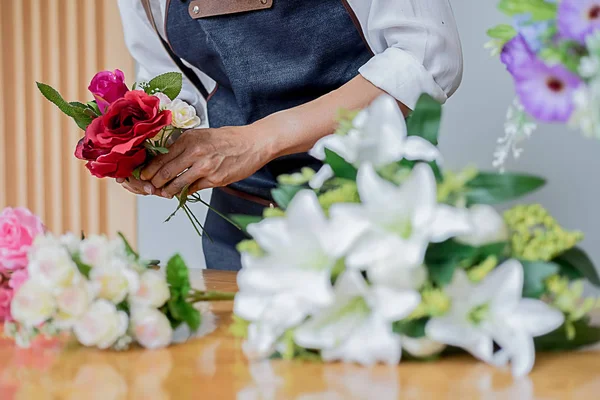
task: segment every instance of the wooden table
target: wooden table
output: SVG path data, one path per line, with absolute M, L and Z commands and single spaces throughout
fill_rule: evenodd
M 529 377 L 515 381 L 506 370 L 495 370 L 464 355 L 430 363 L 406 362 L 397 367 L 379 366 L 371 369 L 350 365 L 275 361 L 249 364 L 240 350 L 240 342 L 226 332 L 231 319 L 232 302 L 207 305 L 204 311 L 206 321 L 216 321 L 214 332 L 208 336 L 166 349 L 155 351 L 132 350 L 122 353 L 102 351 L 55 343 L 40 343 L 34 349 L 20 350 L 6 339 L 0 340 L 0 399 L 138 399 L 142 400 L 167 399 L 238 399 L 242 400 L 277 399 L 310 400 L 364 399 L 375 400 L 408 399 L 501 399 L 517 400 L 540 399 L 600 399 L 600 353 L 594 351 L 538 355 L 536 367 Z M 204 273 L 206 289 L 236 291 L 235 274 L 209 271 Z M 202 272 L 193 273 L 196 288 L 202 284 Z

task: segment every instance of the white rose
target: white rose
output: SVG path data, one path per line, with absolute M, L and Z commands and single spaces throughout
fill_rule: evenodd
M 11 303 L 11 313 L 14 319 L 23 325 L 29 327 L 34 327 L 46 321 L 52 317 L 56 310 L 56 303 L 52 294 L 49 289 L 35 280 L 30 279 L 21 286 L 16 293 Z
M 469 215 L 469 219 L 473 229 L 471 234 L 457 237 L 457 241 L 471 246 L 478 247 L 492 243 L 496 243 L 508 240 L 508 230 L 503 218 L 492 206 L 486 205 L 473 205 L 468 211 Z
M 107 300 L 100 299 L 95 301 L 75 324 L 73 330 L 79 342 L 86 346 L 96 346 L 101 349 L 105 349 L 111 346 L 122 336 L 126 333 L 128 326 L 128 317 L 126 313 L 122 311 L 118 311 L 115 305 Z
M 80 246 L 80 253 L 81 261 L 86 264 L 93 267 L 101 265 L 109 262 L 112 256 L 111 245 L 106 237 L 97 235 L 93 235 L 83 240 Z
M 156 308 L 160 307 L 166 303 L 170 296 L 169 287 L 163 274 L 158 271 L 150 270 L 146 270 L 140 277 L 140 282 L 138 291 L 133 294 L 130 299 L 130 302 L 138 305 L 142 305 Z
M 49 288 L 58 288 L 68 286 L 79 280 L 81 277 L 77 267 L 68 251 L 64 246 L 60 245 L 41 247 L 30 253 L 30 261 L 28 266 L 29 276 L 33 277 L 41 284 Z
M 194 107 L 179 99 L 175 99 L 169 104 L 164 108 L 172 112 L 172 125 L 177 128 L 185 129 L 189 129 L 194 128 L 201 124 L 200 118 L 196 115 L 196 111 Z
M 168 105 L 172 102 L 170 98 L 168 96 L 161 92 L 159 92 L 154 94 L 154 96 L 158 98 L 160 101 L 160 109 L 162 110 L 166 109 Z
M 425 337 L 419 338 L 413 338 L 406 336 L 402 336 L 402 348 L 410 354 L 415 357 L 422 358 L 429 357 L 440 353 L 447 347 L 444 344 L 436 342 L 430 339 Z
M 78 236 L 70 232 L 66 234 L 62 236 L 61 236 L 59 240 L 62 245 L 66 247 L 68 251 L 72 254 L 78 253 L 81 240 Z
M 173 335 L 173 331 L 169 321 L 166 316 L 156 309 L 141 307 L 132 310 L 132 319 L 133 335 L 137 342 L 144 347 L 150 349 L 154 349 L 166 347 L 171 343 Z
M 80 284 L 66 288 L 56 295 L 56 302 L 58 309 L 58 313 L 54 320 L 57 326 L 61 329 L 69 329 L 84 313 L 86 311 L 93 300 L 93 291 L 89 283 L 85 282 L 80 283 Z
M 98 292 L 98 297 L 108 300 L 116 304 L 120 303 L 126 298 L 128 294 L 132 294 L 138 291 L 139 287 L 139 274 L 128 267 L 129 261 L 117 258 L 110 261 L 106 264 L 92 268 L 89 277 Z

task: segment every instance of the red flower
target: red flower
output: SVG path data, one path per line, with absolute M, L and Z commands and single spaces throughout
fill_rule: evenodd
M 170 125 L 172 116 L 169 110 L 160 111 L 160 101 L 157 97 L 149 95 L 141 91 L 129 91 L 121 98 L 112 103 L 106 110 L 104 115 L 93 120 L 86 130 L 85 136 L 80 140 L 75 151 L 75 157 L 89 162 L 85 165 L 95 177 L 125 178 L 131 176 L 133 170 L 144 163 L 147 154 L 143 145 L 146 140 L 154 138 L 164 127 Z

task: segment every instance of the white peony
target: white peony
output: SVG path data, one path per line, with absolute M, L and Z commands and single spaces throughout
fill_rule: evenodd
M 49 244 L 37 248 L 30 253 L 30 261 L 28 266 L 29 276 L 48 288 L 54 289 L 68 286 L 79 280 L 81 276 L 67 249 L 61 244 L 55 245 Z
M 58 308 L 58 312 L 54 319 L 55 324 L 62 329 L 66 329 L 71 328 L 76 321 L 81 317 L 88 308 L 94 298 L 94 294 L 91 285 L 87 282 L 81 282 L 80 284 L 68 287 L 60 291 L 56 297 L 56 303 Z
M 132 320 L 133 334 L 138 343 L 144 347 L 150 349 L 154 349 L 166 347 L 171 343 L 173 336 L 173 331 L 169 321 L 165 315 L 156 309 L 141 307 L 132 309 Z
M 167 108 L 172 101 L 168 96 L 161 92 L 159 92 L 154 94 L 154 96 L 158 98 L 160 101 L 160 109 L 163 110 Z
M 471 233 L 457 237 L 456 240 L 462 243 L 477 247 L 483 246 L 489 244 L 507 241 L 509 236 L 508 229 L 502 216 L 491 206 L 487 205 L 478 204 L 471 207 L 468 211 L 468 217 L 473 229 Z
M 116 306 L 107 300 L 100 299 L 95 301 L 75 324 L 73 330 L 79 342 L 86 346 L 96 346 L 101 349 L 105 349 L 111 346 L 122 336 L 126 333 L 128 326 L 128 317 L 125 312 L 117 310 Z
M 21 324 L 28 327 L 34 327 L 44 322 L 52 317 L 56 310 L 56 303 L 52 294 L 46 286 L 35 280 L 30 279 L 21 286 L 16 293 L 11 303 L 11 313 L 14 319 Z
M 86 264 L 93 267 L 107 263 L 112 258 L 111 247 L 107 238 L 103 236 L 94 235 L 82 240 L 80 247 L 80 253 L 81 261 Z
M 137 291 L 131 295 L 130 302 L 139 305 L 143 305 L 157 308 L 163 306 L 170 296 L 170 292 L 164 275 L 158 271 L 150 270 L 146 270 L 140 277 L 139 287 Z
M 92 268 L 89 277 L 98 292 L 98 297 L 108 300 L 116 304 L 121 302 L 130 294 L 136 293 L 139 289 L 139 276 L 137 272 L 129 268 L 129 261 L 116 258 L 109 261 L 108 263 Z
M 171 111 L 172 115 L 172 125 L 177 128 L 184 129 L 191 129 L 196 127 L 201 124 L 201 120 L 197 115 L 194 107 L 179 99 L 175 99 L 170 103 L 165 105 L 165 109 Z

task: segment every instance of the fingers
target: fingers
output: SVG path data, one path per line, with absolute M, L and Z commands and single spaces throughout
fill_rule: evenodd
M 168 183 L 173 180 L 177 179 L 185 171 L 189 169 L 193 166 L 193 160 L 183 156 L 181 156 L 168 163 L 161 167 L 151 180 L 152 185 L 158 189 L 162 188 Z
M 154 194 L 158 191 L 152 186 L 152 184 L 148 182 L 143 182 L 134 178 L 130 178 L 127 180 L 122 179 L 117 180 L 124 188 L 132 193 L 142 195 L 147 195 Z
M 164 187 L 160 193 L 161 196 L 167 198 L 171 198 L 174 196 L 179 195 L 184 188 L 198 180 L 199 176 L 198 171 L 193 169 L 190 169 L 180 175 L 170 183 Z M 191 190 L 190 193 L 194 193 Z
M 201 190 L 214 188 L 220 186 L 216 184 L 210 179 L 208 178 L 201 178 L 196 181 L 191 185 L 189 189 L 189 193 L 193 193 L 197 192 Z
M 167 164 L 179 157 L 184 151 L 186 147 L 182 142 L 175 142 L 169 149 L 168 153 L 159 155 L 152 159 L 152 161 L 142 170 L 140 175 L 141 179 L 145 181 L 149 181 L 153 180 L 157 173 Z M 173 177 L 177 176 L 176 173 Z

